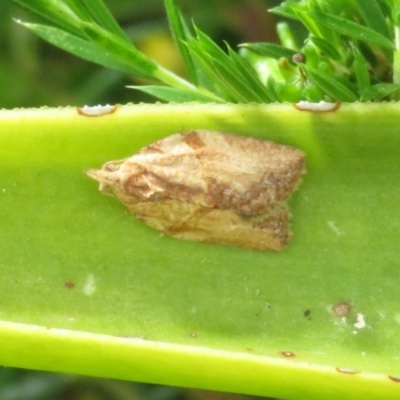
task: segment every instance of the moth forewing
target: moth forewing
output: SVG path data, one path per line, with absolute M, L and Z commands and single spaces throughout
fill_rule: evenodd
M 174 134 L 149 145 L 127 159 L 104 164 L 101 170 L 88 170 L 87 175 L 100 182 L 100 191 L 111 193 L 123 203 L 129 211 L 156 229 L 172 236 L 188 240 L 213 242 L 263 250 L 281 250 L 286 247 L 291 236 L 287 201 L 298 186 L 305 171 L 305 156 L 303 152 L 292 147 L 268 141 L 225 133 L 198 130 L 190 132 Z

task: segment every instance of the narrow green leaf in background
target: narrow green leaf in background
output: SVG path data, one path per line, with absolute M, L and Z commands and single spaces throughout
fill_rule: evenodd
M 156 97 L 162 100 L 173 103 L 199 102 L 203 103 L 212 102 L 219 103 L 217 102 L 225 102 L 222 99 L 219 101 L 214 97 L 209 97 L 200 93 L 192 91 L 164 86 L 148 85 L 144 85 L 140 86 L 127 86 L 128 88 L 132 88 L 138 90 Z
M 381 83 L 369 87 L 364 90 L 361 94 L 361 101 L 365 101 L 382 98 L 392 94 L 398 92 L 400 88 L 400 84 Z
M 248 50 L 260 55 L 270 57 L 277 59 L 283 57 L 287 58 L 292 63 L 292 56 L 299 52 L 289 49 L 279 45 L 267 43 L 243 43 L 238 46 L 241 47 L 248 49 Z
M 183 18 L 179 10 L 176 5 L 174 0 L 165 0 L 165 6 L 170 28 L 173 37 L 181 55 L 183 61 L 186 67 L 187 72 L 193 84 L 196 85 L 198 84 L 198 79 L 195 66 L 193 60 L 187 47 L 185 43 L 187 42 L 188 38 L 187 32 L 188 28 L 185 26 Z
M 340 60 L 342 56 L 339 51 L 336 47 L 326 40 L 322 38 L 314 36 L 311 36 L 309 39 L 312 43 L 318 47 L 323 53 L 324 54 L 334 60 Z
M 69 13 L 70 15 L 74 14 L 75 15 L 77 20 L 84 21 L 90 23 L 95 23 L 95 21 L 91 13 L 86 6 L 85 7 L 84 1 L 64 0 L 64 3 L 65 9 L 69 8 Z M 57 1 L 51 0 L 47 3 L 49 4 L 53 3 L 52 8 L 55 9 L 59 6 Z
M 355 67 L 355 71 L 359 89 L 362 94 L 370 85 L 370 80 L 368 68 L 368 65 L 365 59 L 361 54 L 357 47 L 353 47 L 353 51 Z
M 152 78 L 152 72 L 158 67 L 150 61 L 144 60 L 144 66 L 142 56 L 139 64 L 141 68 L 136 67 L 137 63 L 128 62 L 126 58 L 117 56 L 115 54 L 104 52 L 102 48 L 96 44 L 80 38 L 58 28 L 37 24 L 18 22 L 22 25 L 31 30 L 41 38 L 58 47 L 84 59 L 104 66 L 109 68 L 113 68 L 140 76 Z M 132 54 L 132 61 L 134 61 L 135 53 Z
M 34 15 L 38 16 L 60 28 L 78 36 L 82 34 L 79 27 L 79 20 L 75 14 L 71 12 L 71 10 L 59 1 L 55 7 L 54 1 L 48 1 L 38 0 L 33 3 L 25 0 L 11 0 L 16 4 Z
M 96 21 L 101 26 L 106 30 L 113 34 L 120 39 L 130 43 L 132 42 L 129 39 L 125 34 L 102 0 L 83 0 L 83 2 L 86 6 Z M 68 3 L 71 5 L 76 4 L 80 4 L 80 1 L 72 0 Z
M 229 58 L 237 69 L 239 75 L 241 75 L 247 84 L 248 88 L 252 93 L 255 102 L 266 103 L 273 101 L 273 99 L 268 92 L 267 88 L 263 84 L 257 75 L 255 70 L 247 61 L 247 60 L 239 55 L 227 44 Z
M 339 33 L 364 42 L 375 44 L 394 51 L 394 46 L 393 41 L 379 33 L 371 29 L 344 18 L 321 12 L 309 13 L 310 18 L 319 23 L 338 32 Z
M 369 28 L 383 36 L 392 41 L 392 36 L 390 32 L 388 27 L 387 20 L 381 9 L 380 2 L 376 0 L 367 0 L 369 1 L 361 0 L 356 0 L 357 6 L 364 20 Z
M 324 91 L 331 96 L 333 100 L 341 101 L 346 102 L 354 102 L 358 99 L 354 92 L 334 77 L 326 73 L 313 68 L 310 68 L 303 65 L 302 68 L 304 68 L 306 75 L 318 86 Z

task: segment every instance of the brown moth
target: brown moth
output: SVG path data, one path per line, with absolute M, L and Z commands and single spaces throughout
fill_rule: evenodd
M 100 182 L 100 192 L 113 195 L 124 204 L 129 211 L 152 227 L 171 236 L 187 240 L 212 242 L 239 246 L 254 249 L 279 251 L 286 247 L 291 236 L 287 201 L 298 186 L 305 171 L 305 154 L 298 149 L 268 141 L 226 133 L 199 130 L 190 132 L 175 134 L 149 145 L 127 159 L 108 162 L 99 170 L 88 170 L 87 175 Z

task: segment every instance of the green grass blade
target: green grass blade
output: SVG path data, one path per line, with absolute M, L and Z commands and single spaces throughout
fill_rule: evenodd
M 236 52 L 227 44 L 229 58 L 236 67 L 239 74 L 242 75 L 248 86 L 248 89 L 252 91 L 252 95 L 254 96 L 254 101 L 259 102 L 263 102 L 267 103 L 276 100 L 271 97 L 266 88 L 262 83 L 254 68 L 242 57 Z
M 354 39 L 373 44 L 392 50 L 394 49 L 394 45 L 393 41 L 379 33 L 371 29 L 344 18 L 321 12 L 308 13 L 312 19 L 320 24 L 325 26 L 343 35 L 348 36 Z
M 84 3 L 83 0 L 64 0 L 64 5 L 68 7 L 71 11 L 73 13 L 82 21 L 89 22 L 95 22 L 92 16 L 92 15 L 87 8 Z M 60 6 L 59 2 L 55 2 L 55 7 L 60 7 Z
M 293 32 L 288 23 L 284 22 L 279 22 L 276 27 L 277 34 L 279 38 L 281 45 L 287 48 L 292 50 L 299 51 L 299 47 L 297 43 L 297 41 Z
M 65 4 L 58 3 L 58 7 L 54 7 L 53 3 L 51 2 L 40 0 L 36 1 L 33 3 L 29 1 L 23 0 L 12 0 L 12 2 L 28 12 L 41 18 L 60 28 L 81 37 L 82 33 L 79 27 L 79 21 L 77 18 Z M 61 14 L 64 18 L 59 18 Z
M 340 53 L 336 47 L 334 46 L 328 41 L 322 38 L 314 36 L 311 36 L 309 39 L 323 54 L 327 56 L 333 60 L 339 61 L 342 57 Z
M 207 54 L 210 58 L 218 60 L 224 62 L 229 60 L 227 53 L 222 50 L 211 38 L 195 26 L 196 40 L 199 44 L 199 47 L 205 55 Z
M 174 0 L 165 0 L 165 6 L 170 28 L 173 37 L 178 48 L 187 71 L 192 83 L 197 86 L 198 82 L 198 79 L 194 63 L 187 46 L 185 44 L 187 41 L 187 27 L 185 27 L 183 19 L 181 14 L 179 10 L 176 5 Z
M 135 66 L 134 52 L 129 62 L 126 57 L 121 57 L 118 55 L 106 52 L 99 46 L 82 39 L 60 29 L 44 25 L 19 22 L 22 25 L 31 30 L 41 38 L 58 47 L 84 59 L 104 66 L 109 68 L 113 68 L 121 71 L 149 78 L 152 78 L 152 71 L 158 67 L 154 64 L 151 64 L 150 61 L 143 66 L 141 57 L 138 61 L 138 67 Z
M 255 94 L 245 76 L 237 69 L 233 63 L 226 64 L 220 60 L 213 60 L 212 64 L 216 73 L 219 77 L 220 82 L 237 102 L 240 103 L 241 102 L 246 103 L 254 101 L 256 102 Z
M 288 59 L 289 61 L 293 63 L 292 58 L 294 54 L 298 53 L 298 52 L 279 45 L 268 43 L 260 43 L 254 42 L 256 43 L 244 43 L 239 45 L 239 47 L 245 48 L 259 55 L 273 58 L 278 59 L 283 57 Z
M 187 90 L 169 87 L 164 86 L 147 85 L 143 86 L 127 86 L 128 88 L 132 88 L 148 94 L 153 96 L 164 101 L 173 103 L 177 103 L 198 102 L 202 103 L 219 102 L 213 97 L 209 97 L 203 94 Z M 222 98 L 220 102 L 223 102 Z
M 225 79 L 215 70 L 215 55 L 216 55 L 226 61 L 228 56 L 220 49 L 214 50 L 214 56 L 209 53 L 202 42 L 194 38 L 189 38 L 187 45 L 191 55 L 196 64 L 201 71 L 205 78 L 204 80 L 212 85 L 209 89 L 216 93 L 227 101 L 233 101 L 232 94 L 225 84 Z
M 360 0 L 356 0 L 357 6 L 367 26 L 376 32 L 380 34 L 393 42 L 393 36 L 389 30 L 388 23 L 390 20 L 390 15 L 388 19 L 384 14 L 382 10 L 380 2 L 376 0 L 364 1 Z M 393 54 L 392 49 L 386 48 L 384 46 L 383 50 L 386 56 L 389 60 L 393 60 Z
M 297 9 L 296 13 L 300 22 L 305 26 L 310 33 L 312 35 L 323 38 L 329 42 L 337 46 L 340 42 L 339 38 L 336 32 L 328 27 L 322 24 L 316 19 L 313 16 L 309 11 L 301 9 Z
M 277 85 L 274 79 L 270 76 L 271 77 L 268 77 L 266 84 L 266 88 L 268 92 L 268 94 L 272 97 L 275 102 L 277 102 L 281 101 L 279 94 L 278 95 Z
M 368 65 L 365 59 L 361 54 L 357 47 L 353 47 L 353 51 L 355 67 L 355 71 L 358 85 L 360 94 L 361 93 L 363 93 L 366 89 L 370 87 L 370 80 L 368 68 Z
M 400 84 L 380 83 L 379 84 L 373 85 L 365 89 L 361 94 L 361 101 L 365 101 L 377 99 L 385 98 L 399 91 L 400 87 Z
M 115 58 L 133 66 L 138 71 L 141 76 L 154 76 L 159 67 L 156 63 L 136 48 L 133 43 L 128 43 L 125 41 L 120 39 L 111 33 L 94 24 L 81 22 L 81 30 L 87 35 L 92 42 L 101 47 L 103 51 L 110 53 Z
M 202 69 L 215 83 L 217 90 L 220 90 L 226 101 L 242 102 L 246 103 L 251 101 L 255 101 L 251 87 L 239 70 L 229 58 L 222 50 L 218 49 L 218 52 L 214 52 L 214 57 L 206 54 L 204 47 L 204 43 L 194 39 L 188 42 L 190 47 L 191 53 L 197 63 Z
M 389 30 L 387 21 L 385 16 L 379 4 L 380 2 L 376 0 L 367 0 L 369 1 L 361 0 L 356 0 L 357 7 L 361 14 L 367 26 L 376 32 L 385 37 L 389 40 L 393 41 L 392 35 Z
M 120 39 L 130 43 L 129 39 L 124 32 L 111 13 L 102 0 L 82 0 L 91 14 L 94 18 L 99 24 L 103 28 L 113 34 Z M 75 3 L 80 3 L 73 0 L 71 0 Z
M 269 12 L 282 17 L 290 19 L 299 20 L 298 16 L 296 13 L 295 9 L 298 5 L 298 4 L 291 2 L 284 1 L 279 5 L 272 8 L 268 9 Z
M 229 93 L 223 86 L 220 76 L 216 73 L 215 68 L 212 62 L 212 58 L 205 55 L 200 46 L 198 42 L 194 38 L 188 40 L 187 45 L 192 57 L 197 67 L 201 72 L 201 77 L 199 74 L 199 78 L 201 79 L 202 86 L 206 86 L 208 90 L 214 93 L 218 96 L 222 98 L 226 101 L 233 101 Z
M 351 90 L 340 81 L 331 75 L 329 74 L 310 67 L 302 66 L 306 74 L 310 80 L 314 82 L 317 86 L 330 96 L 333 100 L 347 102 L 354 102 L 358 99 L 354 92 Z
M 256 77 L 256 73 L 252 71 L 252 67 L 234 57 L 231 50 L 229 55 L 218 46 L 205 34 L 196 28 L 197 38 L 189 40 L 188 45 L 189 50 L 199 66 L 206 72 L 208 76 L 223 91 L 225 99 L 237 102 L 265 101 L 270 99 L 268 92 L 261 88 L 260 84 L 255 82 Z

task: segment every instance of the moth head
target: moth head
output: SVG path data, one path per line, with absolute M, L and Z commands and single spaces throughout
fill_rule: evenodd
M 106 169 L 97 170 L 95 169 L 90 169 L 85 171 L 86 175 L 100 183 L 99 190 L 103 193 L 107 195 L 114 196 L 114 190 L 113 190 L 117 178 L 116 177 L 114 171 Z

